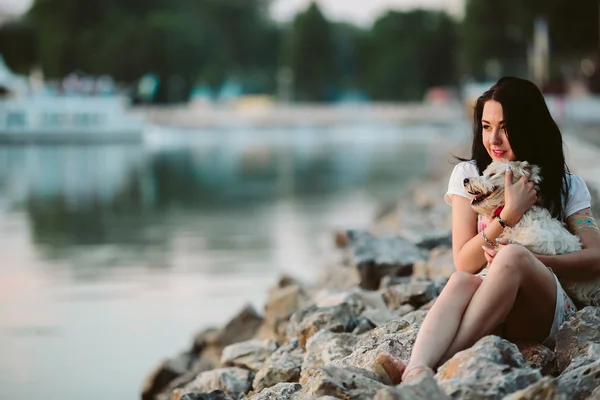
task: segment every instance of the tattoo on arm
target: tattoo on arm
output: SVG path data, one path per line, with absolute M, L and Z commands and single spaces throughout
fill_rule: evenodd
M 575 234 L 579 233 L 588 232 L 592 232 L 598 234 L 600 233 L 600 229 L 597 224 L 589 208 L 576 212 L 567 218 L 567 225 L 570 231 Z

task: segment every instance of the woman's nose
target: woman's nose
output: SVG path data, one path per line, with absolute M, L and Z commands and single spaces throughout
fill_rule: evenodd
M 501 135 L 500 136 L 501 131 L 497 129 L 495 129 L 490 138 L 490 143 L 495 144 L 499 144 L 502 142 Z

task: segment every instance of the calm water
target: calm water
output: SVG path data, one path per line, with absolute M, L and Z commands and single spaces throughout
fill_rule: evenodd
M 214 132 L 170 132 L 145 146 L 88 146 L 0 147 L 0 252 L 0 399 L 137 399 L 143 379 L 157 362 L 188 347 L 195 332 L 205 326 L 223 323 L 248 301 L 261 309 L 266 289 L 281 271 L 309 278 L 318 271 L 320 254 L 333 229 L 365 226 L 381 204 L 401 196 L 408 180 L 422 176 L 430 166 L 446 156 L 446 145 L 469 136 L 466 126 L 419 125 L 392 127 L 370 125 L 322 129 L 300 128 L 254 132 L 240 129 Z

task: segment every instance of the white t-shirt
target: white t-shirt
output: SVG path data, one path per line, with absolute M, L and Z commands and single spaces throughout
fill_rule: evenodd
M 463 182 L 465 178 L 470 178 L 479 176 L 475 161 L 467 161 L 459 163 L 455 166 L 449 179 L 448 190 L 444 196 L 445 202 L 451 205 L 452 195 L 458 195 L 469 199 L 472 197 L 466 193 Z M 565 218 L 576 212 L 591 206 L 591 196 L 586 184 L 580 176 L 574 174 L 570 174 L 570 184 L 568 197 L 564 211 Z

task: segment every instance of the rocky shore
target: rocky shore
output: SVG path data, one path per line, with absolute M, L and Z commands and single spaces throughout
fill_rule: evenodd
M 435 376 L 424 375 L 404 385 L 393 386 L 370 368 L 377 354 L 386 351 L 407 361 L 411 352 L 420 324 L 454 270 L 451 251 L 450 208 L 442 201 L 452 164 L 443 163 L 426 181 L 415 182 L 408 196 L 381 212 L 372 225 L 363 229 L 335 233 L 331 239 L 335 245 L 320 277 L 313 282 L 303 282 L 289 276 L 281 276 L 271 288 L 263 311 L 247 305 L 224 326 L 206 329 L 198 333 L 187 350 L 159 364 L 144 383 L 142 400 L 257 399 L 373 399 L 382 400 L 405 399 L 427 400 L 444 399 L 548 399 L 600 399 L 600 308 L 588 307 L 579 311 L 575 318 L 562 325 L 553 344 L 513 343 L 496 336 L 487 336 L 470 348 L 457 354 L 438 369 Z M 582 174 L 595 194 L 596 176 Z M 569 140 L 571 154 L 587 144 Z M 571 165 L 577 174 L 587 165 L 579 159 Z

